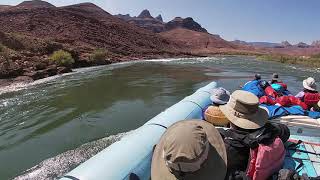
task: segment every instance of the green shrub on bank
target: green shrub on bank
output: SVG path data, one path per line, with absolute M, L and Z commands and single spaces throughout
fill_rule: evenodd
M 70 66 L 75 62 L 70 53 L 63 50 L 58 50 L 60 51 L 56 51 L 50 56 L 50 60 L 54 61 L 57 64 L 61 66 Z
M 98 49 L 94 51 L 90 56 L 90 60 L 96 62 L 100 62 L 105 61 L 108 55 L 107 51 L 104 49 Z
M 275 54 L 266 55 L 258 56 L 258 59 L 261 60 L 273 61 L 282 63 L 287 64 L 298 64 L 310 67 L 314 67 L 319 68 L 320 66 L 320 56 L 316 55 L 309 57 L 301 57 L 285 55 Z

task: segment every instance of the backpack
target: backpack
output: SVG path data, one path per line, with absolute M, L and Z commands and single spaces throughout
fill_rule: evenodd
M 305 92 L 304 97 L 304 103 L 308 105 L 309 109 L 310 108 L 316 104 L 317 104 L 320 98 L 319 95 L 319 93 L 315 93 Z
M 282 141 L 278 136 L 274 141 L 274 142 L 269 145 L 259 144 L 258 148 L 252 149 L 250 151 L 250 159 L 248 164 L 247 175 L 250 179 L 255 180 L 265 180 L 267 179 L 276 172 L 278 172 L 281 168 L 283 164 L 286 152 Z

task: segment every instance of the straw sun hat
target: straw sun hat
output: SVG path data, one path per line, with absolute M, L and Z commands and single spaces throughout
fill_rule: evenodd
M 194 179 L 199 180 L 224 179 L 227 168 L 227 158 L 226 151 L 223 140 L 219 133 L 213 125 L 203 120 L 188 120 L 184 121 L 181 121 L 174 124 L 168 128 L 161 138 L 159 143 L 155 148 L 152 160 L 151 171 L 151 180 L 173 180 L 177 179 L 194 180 Z
M 229 102 L 225 105 L 219 106 L 220 109 L 229 120 L 232 123 L 238 127 L 245 129 L 257 129 L 263 127 L 266 123 L 268 119 L 268 112 L 264 109 L 260 107 L 259 106 L 259 101 L 258 97 L 251 93 L 246 91 L 240 90 L 236 90 L 231 94 Z
M 228 124 L 229 122 L 229 121 L 225 115 L 222 112 L 218 106 L 209 106 L 206 110 L 204 114 L 204 119 L 209 122 L 213 124 L 213 125 L 220 126 L 224 126 Z

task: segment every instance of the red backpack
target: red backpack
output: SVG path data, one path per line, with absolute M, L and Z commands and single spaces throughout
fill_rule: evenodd
M 304 96 L 304 100 L 305 104 L 307 104 L 310 109 L 313 105 L 317 104 L 320 99 L 319 94 L 320 93 L 315 93 L 305 92 Z
M 259 146 L 255 149 L 251 149 L 250 152 L 250 158 L 247 171 L 247 175 L 250 179 L 255 180 L 264 180 L 268 179 L 271 175 L 280 170 L 283 164 L 286 152 L 282 141 L 279 137 L 277 137 L 272 144 L 268 145 L 259 144 Z

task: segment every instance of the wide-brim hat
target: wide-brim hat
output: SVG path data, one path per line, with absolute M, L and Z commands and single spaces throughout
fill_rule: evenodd
M 183 179 L 190 180 L 196 179 L 199 180 L 224 179 L 226 174 L 227 168 L 227 156 L 225 146 L 222 138 L 219 133 L 213 125 L 205 121 L 201 120 L 184 120 L 186 121 L 181 121 L 174 124 L 168 128 L 161 138 L 159 143 L 155 148 L 152 160 L 151 171 L 151 176 L 152 180 L 174 180 L 179 178 L 174 171 L 167 166 L 168 162 L 166 162 L 164 155 L 164 148 L 167 138 L 178 133 L 186 133 L 181 128 L 182 132 L 174 132 L 180 126 L 194 126 L 201 127 L 204 131 L 206 135 L 209 144 L 209 148 L 206 159 L 202 165 L 200 169 L 194 172 L 190 172 L 186 173 Z M 180 163 L 178 166 L 180 167 Z
M 226 104 L 229 100 L 230 96 L 230 92 L 225 89 L 220 87 L 221 88 L 218 88 L 214 89 L 212 93 L 211 93 L 212 95 L 210 97 L 211 101 L 216 104 L 221 105 L 222 105 Z
M 313 78 L 310 77 L 304 80 L 303 81 L 303 86 L 304 88 L 312 91 L 316 91 L 317 89 L 315 81 Z
M 237 90 L 231 94 L 229 102 L 225 105 L 219 106 L 220 109 L 229 120 L 232 123 L 238 127 L 245 129 L 257 129 L 263 127 L 267 122 L 269 116 L 267 111 L 259 106 L 259 101 L 258 97 L 253 94 L 253 93 L 241 90 Z

